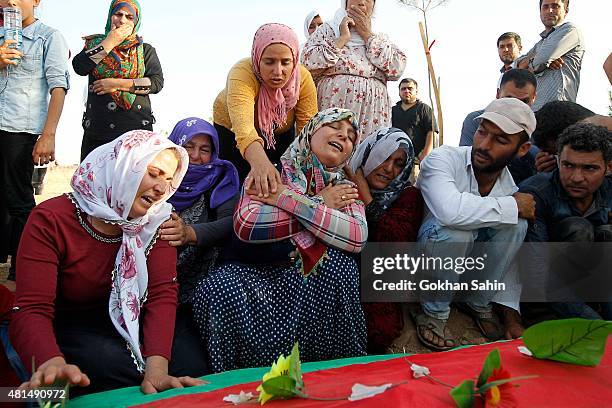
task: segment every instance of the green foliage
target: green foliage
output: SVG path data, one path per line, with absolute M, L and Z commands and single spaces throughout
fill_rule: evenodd
M 475 396 L 474 380 L 465 380 L 458 386 L 454 388 L 449 392 L 451 396 L 455 402 L 458 408 L 472 408 L 474 404 Z
M 295 396 L 295 389 L 296 385 L 295 380 L 287 376 L 282 376 L 274 377 L 267 380 L 262 383 L 262 386 L 266 393 L 273 395 L 276 398 L 291 398 Z
M 298 390 L 302 391 L 304 388 L 304 386 L 301 369 L 301 365 L 298 342 L 296 342 L 293 347 L 290 357 L 290 364 L 289 375 L 295 382 L 295 386 Z
M 536 358 L 553 360 L 578 365 L 595 366 L 599 364 L 604 353 L 608 335 L 612 333 L 612 322 L 600 320 L 575 319 L 546 321 L 533 326 L 526 330 L 523 335 L 523 341 Z
M 501 357 L 498 349 L 495 349 L 489 353 L 485 361 L 482 369 L 478 379 L 477 386 L 479 388 L 483 386 L 492 375 L 494 370 L 501 368 Z

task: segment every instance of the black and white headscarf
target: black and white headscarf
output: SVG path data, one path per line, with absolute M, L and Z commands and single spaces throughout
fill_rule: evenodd
M 415 156 L 413 145 L 408 135 L 398 128 L 388 128 L 384 127 L 377 130 L 361 142 L 350 161 L 350 165 L 354 172 L 361 167 L 365 177 L 366 177 L 381 164 L 385 162 L 397 149 L 403 149 L 406 153 L 406 165 L 399 175 L 393 180 L 389 184 L 384 190 L 370 190 L 374 200 L 382 210 L 387 210 L 391 205 L 407 187 L 411 185 L 409 179 L 413 168 Z

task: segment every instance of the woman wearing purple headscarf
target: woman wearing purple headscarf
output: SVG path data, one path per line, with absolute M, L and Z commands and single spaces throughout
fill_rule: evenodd
M 218 247 L 232 235 L 232 215 L 238 197 L 239 183 L 237 170 L 232 163 L 218 158 L 219 146 L 218 134 L 213 125 L 201 118 L 191 117 L 178 122 L 169 137 L 172 142 L 185 148 L 189 155 L 189 166 L 186 174 L 176 193 L 169 201 L 174 207 L 176 212 L 161 226 L 161 239 L 169 241 L 171 246 L 180 246 L 178 253 L 177 267 L 179 286 L 179 304 L 190 305 L 194 286 L 201 277 L 205 276 L 214 264 L 218 254 Z

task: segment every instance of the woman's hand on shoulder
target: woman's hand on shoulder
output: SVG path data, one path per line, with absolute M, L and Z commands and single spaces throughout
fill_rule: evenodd
M 261 202 L 265 204 L 275 206 L 277 202 L 279 197 L 284 191 L 289 188 L 285 185 L 281 183 L 277 185 L 276 192 L 272 193 L 269 193 L 267 197 L 260 196 L 256 189 L 252 188 L 250 189 L 245 187 L 245 193 L 253 200 Z
M 343 168 L 347 178 L 351 181 L 356 184 L 358 190 L 365 205 L 367 205 L 373 200 L 367 180 L 363 172 L 362 168 L 358 168 L 356 172 L 353 172 L 352 168 L 348 165 Z
M 161 225 L 160 232 L 160 239 L 168 241 L 170 246 L 175 246 L 191 245 L 197 243 L 197 237 L 194 229 L 190 225 L 186 225 L 183 219 L 173 212 L 170 219 L 166 221 Z
M 69 384 L 75 386 L 80 386 L 85 387 L 89 385 L 90 381 L 87 375 L 81 372 L 80 368 L 72 364 L 67 364 L 63 357 L 53 357 L 41 365 L 32 375 L 30 381 L 23 383 L 19 389 L 31 389 L 60 384 Z
M 245 156 L 251 167 L 251 169 L 244 182 L 245 190 L 256 190 L 256 195 L 260 198 L 267 198 L 272 194 L 277 194 L 278 186 L 283 183 L 280 174 L 274 165 L 270 161 L 266 155 L 262 145 L 257 142 L 253 142 L 247 149 Z

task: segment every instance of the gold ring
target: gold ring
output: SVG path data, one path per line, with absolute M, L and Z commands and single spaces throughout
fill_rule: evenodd
M 348 198 L 344 195 L 342 195 L 341 198 L 343 201 L 347 199 Z

